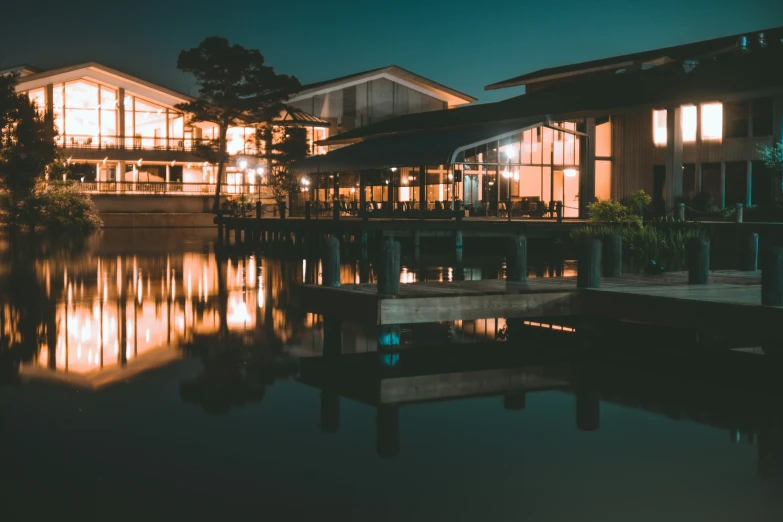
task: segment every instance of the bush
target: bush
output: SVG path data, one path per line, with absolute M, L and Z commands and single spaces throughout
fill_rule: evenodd
M 589 221 L 596 222 L 629 223 L 641 223 L 641 218 L 637 215 L 628 207 L 616 201 L 608 200 L 610 201 L 596 201 L 588 205 L 588 213 Z
M 630 259 L 641 261 L 655 260 L 667 266 L 680 266 L 685 259 L 686 241 L 693 237 L 708 237 L 708 230 L 701 224 L 694 222 L 683 222 L 678 220 L 665 218 L 656 220 L 646 224 L 634 223 L 607 223 L 584 226 L 572 232 L 571 237 L 575 239 L 582 238 L 602 239 L 609 235 L 616 234 L 621 236 L 623 240 L 623 249 Z
M 90 196 L 72 184 L 64 183 L 51 183 L 44 188 L 37 190 L 28 204 L 30 208 L 30 222 L 36 228 L 41 228 L 53 233 L 68 232 L 90 232 L 102 226 L 103 222 Z

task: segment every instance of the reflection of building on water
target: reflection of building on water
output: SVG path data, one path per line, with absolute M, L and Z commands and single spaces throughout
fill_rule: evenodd
M 32 378 L 48 378 L 96 388 L 139 371 L 159 366 L 180 356 L 178 347 L 193 340 L 194 336 L 219 335 L 222 313 L 227 331 L 236 332 L 269 329 L 282 343 L 300 334 L 286 315 L 289 289 L 298 277 L 277 260 L 262 260 L 260 267 L 255 256 L 218 261 L 213 253 L 186 253 L 161 257 L 111 256 L 84 257 L 75 262 L 44 260 L 36 262 L 34 276 L 45 291 L 45 299 L 53 310 L 44 324 L 39 325 L 38 345 L 31 361 L 20 366 L 20 375 Z M 11 345 L 20 338 L 17 304 L 0 296 L 3 337 L 10 340 Z M 218 275 L 222 271 L 226 283 L 221 286 Z M 299 322 L 314 322 L 310 315 Z

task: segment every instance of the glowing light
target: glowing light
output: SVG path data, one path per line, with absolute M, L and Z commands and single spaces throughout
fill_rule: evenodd
M 709 104 L 705 104 L 701 106 L 702 118 L 702 139 L 709 140 L 718 140 L 722 139 L 722 130 L 723 124 L 722 120 L 723 112 L 723 107 L 721 103 L 713 103 Z
M 507 179 L 509 179 L 511 178 L 513 174 L 507 169 L 504 169 L 503 173 L 502 171 L 502 176 Z
M 667 141 L 667 110 L 653 110 L 653 141 L 655 145 L 666 145 Z
M 245 169 L 247 166 L 247 161 L 243 159 L 244 160 L 239 160 L 237 164 L 240 169 Z
M 390 170 L 393 172 L 396 172 L 397 170 L 397 168 L 396 167 L 392 167 Z
M 694 106 L 683 106 L 681 109 L 681 126 L 684 142 L 693 142 L 696 140 L 697 126 L 697 108 Z
M 516 158 L 518 153 L 518 149 L 514 146 L 513 145 L 511 146 L 507 146 L 505 153 L 507 157 L 507 158 L 511 159 Z
M 576 169 L 572 169 L 570 168 L 568 169 L 564 169 L 564 173 L 565 177 L 567 177 L 572 178 L 577 176 L 578 172 Z

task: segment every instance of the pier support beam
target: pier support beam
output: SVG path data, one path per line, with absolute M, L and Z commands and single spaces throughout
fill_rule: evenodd
M 740 270 L 747 271 L 757 271 L 758 267 L 758 259 L 759 237 L 758 233 L 751 233 L 744 236 L 741 248 Z
M 582 288 L 598 288 L 600 285 L 601 257 L 601 242 L 597 239 L 584 238 L 579 240 L 577 247 L 577 287 Z
M 322 251 L 322 263 L 323 275 L 322 282 L 323 286 L 332 287 L 340 287 L 340 247 L 339 240 L 333 236 L 324 240 Z
M 743 223 L 743 204 L 741 203 L 736 203 L 735 210 L 735 222 L 740 224 Z
M 527 240 L 525 236 L 521 235 L 517 235 L 510 238 L 508 246 L 506 280 L 511 283 L 521 283 L 526 281 L 527 277 Z
M 687 243 L 688 265 L 688 280 L 689 284 L 695 284 L 704 285 L 709 284 L 710 250 L 710 242 L 709 238 L 690 238 Z
M 400 242 L 389 239 L 382 243 L 381 250 L 379 257 L 379 264 L 377 272 L 377 290 L 379 295 L 386 296 L 394 296 L 399 295 L 400 287 L 400 263 L 401 251 Z

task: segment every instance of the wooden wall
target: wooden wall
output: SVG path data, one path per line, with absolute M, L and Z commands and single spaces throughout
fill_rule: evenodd
M 657 146 L 653 143 L 652 110 L 643 111 L 612 116 L 612 154 L 613 158 L 612 177 L 612 197 L 618 199 L 641 188 L 651 194 L 653 187 L 653 165 L 665 165 L 666 147 Z M 757 149 L 759 144 L 772 144 L 772 136 L 768 137 L 726 138 L 721 141 L 683 144 L 683 164 L 712 163 L 759 160 L 760 156 Z

